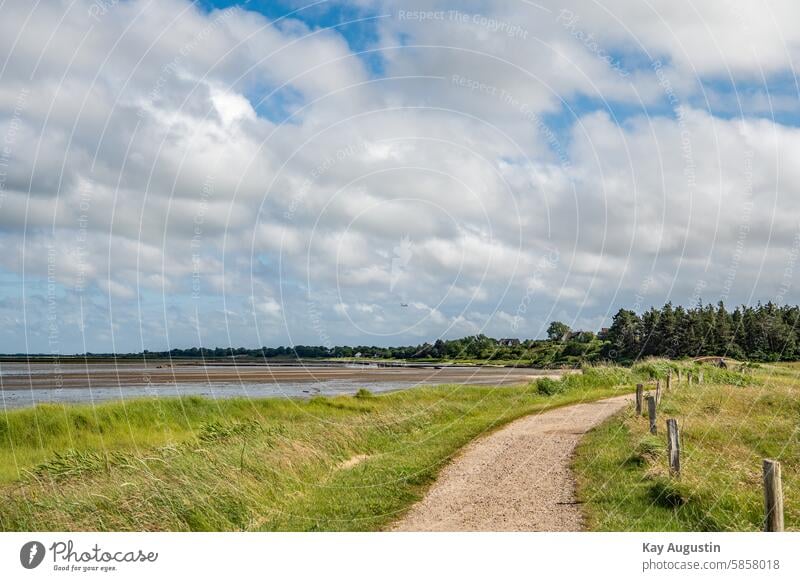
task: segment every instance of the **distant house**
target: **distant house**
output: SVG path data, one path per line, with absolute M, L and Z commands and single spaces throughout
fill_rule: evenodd
M 602 340 L 606 338 L 608 334 L 610 328 L 604 327 L 600 329 L 601 330 L 597 333 L 597 337 Z
M 588 331 L 578 330 L 576 331 L 571 331 L 565 336 L 565 340 L 570 341 L 576 340 L 579 341 L 589 341 L 594 337 L 594 333 Z
M 501 338 L 503 339 L 499 339 L 498 343 L 502 346 L 511 347 L 520 345 L 520 340 L 516 338 Z

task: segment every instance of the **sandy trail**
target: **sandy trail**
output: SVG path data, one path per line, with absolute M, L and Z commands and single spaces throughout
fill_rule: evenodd
M 471 443 L 444 469 L 431 489 L 392 530 L 403 531 L 576 531 L 582 529 L 582 518 L 575 494 L 575 482 L 569 466 L 575 447 L 583 434 L 622 408 L 633 399 L 631 394 L 594 402 L 577 404 L 522 418 L 495 432 Z

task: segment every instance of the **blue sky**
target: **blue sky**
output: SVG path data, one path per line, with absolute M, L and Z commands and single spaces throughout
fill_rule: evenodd
M 319 2 L 122 2 L 103 11 L 82 0 L 68 8 L 7 1 L 0 10 L 0 54 L 8 55 L 0 75 L 0 352 L 119 352 L 198 345 L 405 344 L 482 332 L 497 336 L 541 337 L 552 318 L 586 330 L 602 327 L 620 306 L 639 310 L 666 302 L 798 302 L 794 277 L 800 242 L 797 157 L 800 147 L 796 66 L 800 52 L 794 3 L 772 2 L 768 12 L 747 2 L 691 7 L 680 2 L 636 6 L 617 0 L 599 6 L 578 2 Z

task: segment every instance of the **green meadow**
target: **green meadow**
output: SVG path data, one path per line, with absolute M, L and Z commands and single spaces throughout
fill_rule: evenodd
M 762 460 L 768 458 L 780 460 L 782 468 L 786 530 L 800 530 L 800 394 L 799 367 L 794 364 L 761 366 L 746 373 L 734 373 L 705 366 L 705 382 L 699 385 L 675 384 L 664 396 L 658 410 L 657 435 L 650 435 L 647 417 L 637 417 L 632 406 L 591 432 L 579 445 L 574 465 L 588 526 L 591 530 L 612 531 L 757 531 L 763 528 L 764 508 L 762 477 Z M 681 437 L 681 478 L 670 476 L 668 469 L 665 422 L 668 417 L 677 419 Z M 653 366 L 654 375 L 664 378 L 664 370 L 657 361 Z
M 0 530 L 167 530 L 171 531 L 242 530 L 379 530 L 393 521 L 425 492 L 443 465 L 467 442 L 520 416 L 581 401 L 617 395 L 633 388 L 637 376 L 630 370 L 618 368 L 590 368 L 583 374 L 516 387 L 446 386 L 419 388 L 377 396 L 364 391 L 354 396 L 320 397 L 309 400 L 263 399 L 245 400 L 155 399 L 97 405 L 45 406 L 8 412 L 0 421 Z

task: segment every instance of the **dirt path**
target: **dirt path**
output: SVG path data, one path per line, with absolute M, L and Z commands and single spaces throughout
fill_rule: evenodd
M 524 417 L 493 433 L 470 444 L 443 471 L 424 499 L 413 506 L 408 514 L 391 529 L 401 531 L 575 531 L 582 528 L 581 514 L 575 498 L 575 482 L 569 466 L 576 444 L 587 431 L 621 409 L 632 400 L 631 394 L 594 402 L 578 404 Z

